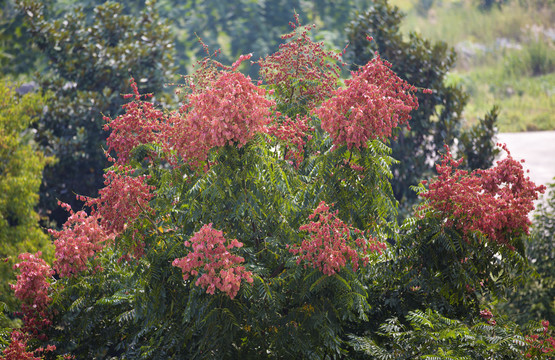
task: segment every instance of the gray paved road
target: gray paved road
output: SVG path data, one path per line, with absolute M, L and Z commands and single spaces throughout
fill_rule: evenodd
M 502 133 L 497 136 L 497 143 L 506 143 L 509 150 L 514 158 L 518 160 L 525 159 L 524 168 L 530 170 L 529 176 L 537 184 L 545 184 L 554 182 L 555 172 L 555 131 L 545 131 L 543 132 Z

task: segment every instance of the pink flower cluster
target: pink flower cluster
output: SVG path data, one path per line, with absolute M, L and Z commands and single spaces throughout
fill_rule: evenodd
M 540 358 L 548 359 L 552 359 L 555 355 L 555 338 L 549 335 L 549 321 L 543 320 L 541 324 L 543 328 L 543 334 L 541 335 L 536 334 L 532 335 L 528 335 L 524 338 L 528 344 L 528 348 L 525 352 L 525 358 L 542 359 Z
M 143 212 L 148 212 L 151 210 L 149 202 L 155 195 L 151 192 L 157 189 L 153 186 L 146 184 L 146 180 L 150 178 L 150 175 L 145 175 L 133 177 L 129 175 L 134 170 L 130 167 L 126 167 L 119 165 L 116 170 L 118 171 L 110 170 L 104 176 L 106 186 L 100 190 L 98 198 L 82 198 L 87 206 L 93 208 L 93 215 L 97 215 L 104 230 L 110 233 L 118 234 L 124 231 L 128 223 L 133 222 Z
M 195 283 L 195 285 L 205 288 L 207 293 L 214 294 L 215 290 L 217 289 L 225 293 L 233 300 L 240 288 L 242 278 L 249 283 L 253 283 L 252 273 L 240 265 L 245 259 L 229 252 L 234 248 L 239 248 L 244 245 L 235 239 L 228 242 L 224 237 L 222 232 L 212 228 L 212 224 L 205 225 L 188 240 L 183 243 L 187 247 L 191 247 L 191 251 L 183 258 L 178 258 L 173 261 L 172 265 L 182 269 L 184 281 L 191 276 L 196 276 L 200 274 Z
M 493 326 L 497 325 L 496 324 L 496 320 L 494 318 L 493 320 L 493 315 L 489 309 L 485 309 L 480 311 L 480 316 L 489 324 Z
M 292 39 L 291 41 L 281 45 L 276 53 L 267 56 L 259 62 L 260 68 L 260 74 L 267 84 L 274 85 L 285 101 L 289 102 L 302 100 L 310 107 L 326 99 L 335 89 L 340 73 L 341 55 L 335 52 L 325 50 L 323 42 L 315 43 L 310 38 L 309 33 L 316 25 L 300 27 L 299 15 L 295 14 L 295 24 L 289 23 L 294 31 L 289 34 L 281 36 L 283 40 Z
M 104 229 L 100 223 L 100 217 L 97 215 L 89 215 L 84 211 L 73 212 L 69 204 L 61 203 L 59 204 L 70 212 L 70 216 L 60 231 L 50 229 L 49 232 L 54 237 L 55 253 L 56 259 L 54 263 L 54 268 L 61 277 L 69 277 L 74 276 L 81 272 L 86 270 L 89 259 L 95 256 L 97 252 L 101 251 L 107 242 L 111 242 L 115 236 Z
M 27 351 L 27 342 L 29 339 L 29 335 L 15 330 L 11 334 L 11 340 L 8 347 L 3 350 L 3 355 L 2 359 L 9 360 L 41 360 L 43 357 L 38 357 L 33 353 L 38 353 L 54 351 L 57 347 L 50 345 L 45 348 L 40 347 L 33 352 Z
M 369 140 L 378 139 L 383 141 L 392 136 L 392 131 L 395 127 L 408 123 L 410 110 L 418 108 L 418 102 L 416 97 L 413 93 L 416 89 L 397 76 L 390 68 L 390 64 L 383 61 L 377 56 L 358 71 L 352 73 L 352 78 L 345 81 L 347 87 L 336 90 L 333 96 L 312 112 L 321 118 L 321 127 L 330 134 L 335 145 L 347 145 L 348 149 L 366 147 Z
M 285 160 L 294 162 L 295 166 L 299 168 L 303 160 L 304 154 L 304 145 L 313 138 L 310 134 L 314 129 L 308 125 L 308 119 L 307 115 L 301 118 L 298 114 L 295 122 L 287 116 L 285 116 L 285 120 L 280 123 L 275 123 L 267 127 L 267 132 L 277 138 L 285 144 Z
M 369 260 L 368 255 L 372 252 L 376 252 L 381 253 L 381 250 L 386 248 L 386 245 L 371 238 L 368 240 L 363 239 L 361 230 L 349 228 L 342 220 L 337 217 L 337 211 L 330 213 L 330 206 L 322 201 L 309 217 L 310 220 L 318 219 L 300 227 L 300 231 L 305 231 L 310 234 L 308 238 L 303 240 L 300 246 L 290 248 L 289 251 L 294 254 L 299 256 L 297 260 L 297 265 L 304 261 L 313 268 L 318 269 L 323 273 L 330 276 L 338 272 L 349 262 L 355 272 L 358 268 L 360 261 L 365 267 Z M 350 234 L 352 231 L 362 236 L 353 241 Z
M 431 180 L 428 185 L 428 190 L 420 195 L 426 202 L 421 206 L 420 211 L 432 210 L 439 216 L 446 219 L 446 226 L 454 226 L 467 235 L 474 232 L 479 232 L 485 235 L 490 241 L 512 248 L 511 239 L 518 236 L 529 233 L 530 220 L 527 215 L 534 209 L 533 201 L 538 199 L 538 194 L 545 192 L 545 185 L 537 186 L 525 175 L 521 163 L 513 159 L 505 145 L 501 147 L 507 152 L 508 156 L 499 162 L 492 168 L 484 170 L 476 170 L 470 174 L 466 171 L 457 169 L 461 162 L 453 159 L 448 147 L 447 152 L 443 157 L 441 163 L 436 166 L 438 177 Z
M 164 126 L 164 113 L 160 110 L 156 109 L 151 102 L 141 100 L 141 97 L 149 97 L 150 95 L 140 95 L 135 80 L 131 77 L 130 82 L 133 90 L 133 94 L 124 95 L 124 98 L 134 97 L 134 101 L 127 103 L 123 106 L 125 113 L 112 120 L 108 117 L 103 117 L 106 122 L 104 126 L 105 131 L 112 130 L 107 140 L 108 149 L 107 153 L 110 154 L 113 150 L 117 155 L 117 160 L 108 155 L 109 160 L 116 161 L 120 164 L 127 164 L 130 159 L 131 151 L 137 146 L 142 144 L 155 143 Z
M 179 113 L 174 113 L 168 119 L 168 125 L 163 136 L 167 147 L 174 151 L 184 159 L 194 162 L 206 160 L 208 153 L 212 148 L 228 145 L 236 145 L 240 147 L 246 144 L 255 134 L 264 130 L 264 125 L 269 124 L 273 102 L 265 98 L 265 90 L 254 85 L 249 78 L 240 73 L 230 72 L 222 72 L 207 88 L 199 92 L 194 92 L 188 96 L 188 102 L 182 106 Z
M 186 77 L 188 92 L 179 111 L 165 113 L 158 109 L 150 102 L 140 99 L 150 97 L 152 94 L 140 95 L 136 82 L 131 78 L 133 93 L 124 95 L 124 98 L 134 98 L 131 102 L 124 105 L 125 113 L 112 120 L 108 117 L 104 118 L 106 122 L 104 129 L 112 131 L 107 140 L 109 160 L 121 165 L 128 164 L 133 149 L 142 144 L 158 144 L 164 151 L 164 159 L 174 166 L 180 158 L 195 168 L 205 161 L 211 148 L 229 145 L 244 146 L 257 132 L 261 132 L 271 119 L 274 102 L 265 98 L 266 91 L 252 83 L 250 78 L 236 71 L 241 63 L 251 58 L 251 54 L 243 55 L 231 66 L 225 66 L 208 57 L 198 62 L 199 67 L 193 75 Z M 113 151 L 116 155 L 115 159 L 110 155 Z M 147 154 L 148 159 L 153 154 Z
M 50 288 L 50 280 L 54 273 L 50 266 L 41 258 L 42 254 L 40 251 L 35 254 L 25 253 L 20 254 L 18 257 L 22 261 L 14 265 L 14 270 L 19 270 L 20 274 L 16 276 L 17 281 L 16 284 L 12 284 L 11 287 L 17 299 L 21 300 L 25 304 L 29 305 L 38 311 L 41 311 L 47 308 L 51 301 L 51 299 L 48 293 Z
M 14 293 L 16 298 L 22 302 L 22 310 L 24 317 L 25 330 L 35 335 L 39 335 L 40 331 L 50 325 L 51 321 L 47 309 L 51 302 L 49 293 L 50 287 L 50 281 L 55 272 L 50 267 L 41 257 L 40 251 L 35 254 L 25 253 L 19 255 L 20 262 L 14 265 L 14 270 L 19 270 L 16 283 L 10 285 Z

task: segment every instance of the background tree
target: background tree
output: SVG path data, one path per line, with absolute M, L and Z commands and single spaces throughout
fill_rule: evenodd
M 464 136 L 462 113 L 468 97 L 459 86 L 446 84 L 445 75 L 454 65 L 456 56 L 455 51 L 444 42 L 432 43 L 414 32 L 405 40 L 399 30 L 403 16 L 397 7 L 392 6 L 385 0 L 380 0 L 373 3 L 367 10 L 357 13 L 347 28 L 349 44 L 346 56 L 353 69 L 370 60 L 376 51 L 386 60 L 393 64 L 392 69 L 403 79 L 418 87 L 434 90 L 432 95 L 418 93 L 419 107 L 411 115 L 410 128 L 399 131 L 397 140 L 392 142 L 393 157 L 401 162 L 393 167 L 394 176 L 392 183 L 395 196 L 401 205 L 401 212 L 406 213 L 416 199 L 416 194 L 409 188 L 435 173 L 434 165 L 445 144 L 452 146 L 457 138 L 463 138 L 464 151 L 474 156 L 468 158 L 470 168 L 486 168 L 492 165 L 494 143 L 492 139 L 497 112 L 493 111 L 468 134 Z M 366 36 L 372 36 L 374 41 L 370 42 L 366 41 Z M 481 145 L 471 144 L 479 138 Z
M 9 74 L 13 78 L 18 79 L 24 74 L 29 74 L 30 72 L 40 70 L 44 64 L 44 57 L 33 45 L 32 37 L 28 30 L 25 20 L 25 15 L 18 11 L 15 0 L 1 0 L 0 5 L 0 72 L 6 76 Z
M 45 105 L 45 97 L 38 93 L 30 93 L 20 96 L 16 91 L 17 84 L 13 83 L 7 79 L 3 79 L 0 85 L 0 256 L 0 301 L 15 309 L 16 303 L 8 283 L 16 280 L 11 267 L 17 262 L 17 255 L 23 252 L 34 252 L 42 250 L 49 259 L 52 255 L 52 248 L 47 235 L 38 225 L 39 217 L 35 209 L 38 202 L 38 192 L 43 169 L 53 159 L 45 157 L 41 152 L 36 149 L 32 132 L 29 128 L 32 123 L 38 119 Z
M 120 94 L 126 91 L 125 80 L 132 74 L 141 74 L 140 83 L 147 92 L 156 91 L 159 95 L 164 81 L 168 80 L 173 72 L 173 45 L 168 26 L 159 17 L 153 2 L 147 1 L 144 8 L 140 13 L 132 15 L 125 14 L 124 6 L 110 2 L 95 6 L 92 12 L 86 13 L 80 8 L 73 8 L 58 15 L 53 4 L 34 1 L 20 1 L 19 6 L 21 11 L 27 15 L 26 20 L 36 46 L 42 51 L 49 61 L 48 72 L 39 77 L 40 86 L 53 92 L 53 100 L 36 125 L 36 139 L 46 154 L 56 156 L 59 162 L 46 168 L 41 189 L 40 208 L 46 210 L 50 218 L 62 224 L 68 216 L 56 206 L 59 199 L 77 206 L 74 194 L 93 195 L 103 182 L 103 169 L 107 164 L 104 157 L 105 137 L 102 114 L 114 116 L 120 113 L 122 102 Z

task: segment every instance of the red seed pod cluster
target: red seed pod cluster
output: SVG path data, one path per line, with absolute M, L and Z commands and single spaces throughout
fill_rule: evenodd
M 50 229 L 49 232 L 54 238 L 55 252 L 56 259 L 53 266 L 57 273 L 62 277 L 72 277 L 86 270 L 90 259 L 95 257 L 95 254 L 103 249 L 105 245 L 113 240 L 115 236 L 102 227 L 100 223 L 100 217 L 96 214 L 90 215 L 83 211 L 73 212 L 69 204 L 61 203 L 59 204 L 70 212 L 70 216 L 60 231 Z
M 317 43 L 310 39 L 309 33 L 315 25 L 301 27 L 298 15 L 295 15 L 295 24 L 289 23 L 293 28 L 293 32 L 282 36 L 282 39 L 289 41 L 281 45 L 276 53 L 267 56 L 259 61 L 260 69 L 260 75 L 267 84 L 274 86 L 282 97 L 282 101 L 289 102 L 303 101 L 307 106 L 311 107 L 329 97 L 336 88 L 341 69 L 339 65 L 343 65 L 341 54 L 333 51 L 325 50 L 323 42 Z
M 40 338 L 45 338 L 41 331 L 51 325 L 51 317 L 47 309 L 52 301 L 49 293 L 51 285 L 51 280 L 54 272 L 50 266 L 41 258 L 42 254 L 40 251 L 35 254 L 25 253 L 20 254 L 18 257 L 21 262 L 15 264 L 13 268 L 19 271 L 15 284 L 10 284 L 16 298 L 22 302 L 21 308 L 24 318 L 24 331 Z
M 141 98 L 150 97 L 150 95 L 140 95 L 135 81 L 132 77 L 130 81 L 133 90 L 133 94 L 124 95 L 124 97 L 134 97 L 134 101 L 129 102 L 122 106 L 126 112 L 112 120 L 108 117 L 103 117 L 106 122 L 104 126 L 104 131 L 111 131 L 107 141 L 108 148 L 107 153 L 115 152 L 117 156 L 113 158 L 109 155 L 109 160 L 122 164 L 127 164 L 130 159 L 131 151 L 139 145 L 153 143 L 157 142 L 159 134 L 163 130 L 165 118 L 164 113 L 160 110 L 155 108 L 154 104 Z
M 493 326 L 497 325 L 496 324 L 496 320 L 493 317 L 493 315 L 489 309 L 485 309 L 480 311 L 480 316 L 489 324 Z
M 418 102 L 416 97 L 413 93 L 416 89 L 401 79 L 390 69 L 391 65 L 383 61 L 377 56 L 358 71 L 352 73 L 352 78 L 345 81 L 347 87 L 336 90 L 332 96 L 313 112 L 321 119 L 322 128 L 329 133 L 335 145 L 347 145 L 348 149 L 366 147 L 369 140 L 378 139 L 384 141 L 392 136 L 392 130 L 396 127 L 407 123 L 410 118 L 409 112 L 418 107 Z
M 525 357 L 530 359 L 534 358 L 539 358 L 552 359 L 555 355 L 555 338 L 552 336 L 550 336 L 549 321 L 545 320 L 541 321 L 542 330 L 543 330 L 541 334 L 526 335 L 525 340 L 528 345 L 528 347 L 524 352 Z
M 512 248 L 511 240 L 523 234 L 528 234 L 531 222 L 527 214 L 535 208 L 533 202 L 538 199 L 539 193 L 545 192 L 545 185 L 538 186 L 526 176 L 521 163 L 512 158 L 505 145 L 501 145 L 507 153 L 506 158 L 497 162 L 496 166 L 485 170 L 476 170 L 471 173 L 457 168 L 463 159 L 455 161 L 446 145 L 447 152 L 442 158 L 441 163 L 436 166 L 438 176 L 430 181 L 428 185 L 428 190 L 419 195 L 427 201 L 420 207 L 420 211 L 429 211 L 445 219 L 445 225 L 455 227 L 467 235 L 474 232 L 479 232 L 486 236 L 489 241 Z
M 205 288 L 207 293 L 214 294 L 215 290 L 217 289 L 226 294 L 232 299 L 236 296 L 240 288 L 242 279 L 249 283 L 253 283 L 252 273 L 239 264 L 244 263 L 244 258 L 233 254 L 229 251 L 235 248 L 239 248 L 244 245 L 235 239 L 229 241 L 225 239 L 222 232 L 212 228 L 212 223 L 204 226 L 187 241 L 184 242 L 184 246 L 192 248 L 185 258 L 174 259 L 172 265 L 182 269 L 184 281 L 191 276 L 198 276 L 195 285 Z
M 44 310 L 50 303 L 51 299 L 48 293 L 50 286 L 50 280 L 54 273 L 50 266 L 41 258 L 42 254 L 40 251 L 35 254 L 25 253 L 19 254 L 18 259 L 22 261 L 14 265 L 14 270 L 19 270 L 20 273 L 17 277 L 17 282 L 11 286 L 17 299 L 30 306 L 38 310 Z
M 168 125 L 164 133 L 164 144 L 168 147 L 168 151 L 173 151 L 186 161 L 193 163 L 206 160 L 208 153 L 212 148 L 228 145 L 244 146 L 257 132 L 262 132 L 271 119 L 271 108 L 275 103 L 265 98 L 265 90 L 253 84 L 249 78 L 240 73 L 232 72 L 223 72 L 207 88 L 200 92 L 193 92 L 188 96 L 187 103 L 182 106 L 179 113 L 174 113 L 168 119 Z
M 360 230 L 354 229 L 348 226 L 340 219 L 337 216 L 338 211 L 330 212 L 330 206 L 322 201 L 309 217 L 310 220 L 315 220 L 307 224 L 301 226 L 299 230 L 309 232 L 309 237 L 303 240 L 300 246 L 296 246 L 289 249 L 291 253 L 298 255 L 297 264 L 304 262 L 306 267 L 308 266 L 320 270 L 323 274 L 331 276 L 338 272 L 350 262 L 353 270 L 357 270 L 361 261 L 364 267 L 368 264 L 369 259 L 368 255 L 374 252 L 381 253 L 381 250 L 385 249 L 386 245 L 372 238 L 364 239 Z M 351 232 L 354 232 L 361 236 L 353 240 L 351 236 Z
M 298 170 L 304 158 L 304 147 L 306 143 L 312 139 L 311 132 L 315 130 L 308 125 L 309 118 L 306 116 L 302 117 L 298 114 L 295 122 L 286 115 L 285 118 L 282 122 L 276 122 L 267 127 L 267 132 L 280 140 L 284 145 L 285 160 L 290 162 L 295 165 Z
M 8 346 L 2 351 L 3 355 L 2 359 L 11 360 L 41 360 L 44 358 L 39 354 L 50 352 L 56 350 L 56 346 L 52 345 L 48 345 L 44 348 L 45 347 L 39 347 L 33 351 L 27 351 L 28 341 L 32 339 L 31 335 L 14 329 L 10 336 L 10 342 Z M 64 359 L 69 359 L 72 357 L 64 357 Z
M 154 196 L 153 192 L 156 188 L 145 182 L 151 177 L 147 175 L 135 176 L 131 176 L 133 169 L 129 167 L 120 166 L 113 170 L 108 171 L 104 176 L 106 186 L 99 191 L 99 198 L 82 198 L 86 205 L 93 209 L 92 214 L 99 216 L 100 222 L 103 228 L 109 233 L 118 234 L 124 231 L 127 225 L 135 221 L 142 212 L 149 213 L 151 210 L 149 202 Z

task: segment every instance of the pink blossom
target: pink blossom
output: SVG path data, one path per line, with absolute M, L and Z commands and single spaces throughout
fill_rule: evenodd
M 14 291 L 16 298 L 38 310 L 44 310 L 50 304 L 51 299 L 48 293 L 50 288 L 50 280 L 54 273 L 50 266 L 41 258 L 42 254 L 40 251 L 35 254 L 25 253 L 20 254 L 18 257 L 22 261 L 14 265 L 14 270 L 19 270 L 20 274 L 17 275 L 17 283 L 11 286 Z
M 304 147 L 307 141 L 311 141 L 312 137 L 309 133 L 315 129 L 308 126 L 308 119 L 307 115 L 301 118 L 298 114 L 295 121 L 286 116 L 282 122 L 275 122 L 267 127 L 267 132 L 280 140 L 280 142 L 284 144 L 284 160 L 289 161 L 294 161 L 296 167 L 299 168 L 303 160 L 304 154 Z
M 413 93 L 416 89 L 398 77 L 390 68 L 390 64 L 382 61 L 378 55 L 358 71 L 352 73 L 352 78 L 345 81 L 347 87 L 336 90 L 331 98 L 327 100 L 318 108 L 313 111 L 321 120 L 321 125 L 330 135 L 335 145 L 347 145 L 348 149 L 366 147 L 369 140 L 378 139 L 383 141 L 392 136 L 393 129 L 400 125 L 407 124 L 410 117 L 410 110 L 418 108 L 417 97 Z
M 49 232 L 54 237 L 55 253 L 56 259 L 54 263 L 54 268 L 61 277 L 69 277 L 74 276 L 83 271 L 87 270 L 89 259 L 94 257 L 96 253 L 102 250 L 107 243 L 113 241 L 115 235 L 110 233 L 100 225 L 100 218 L 98 214 L 89 215 L 84 211 L 73 212 L 69 204 L 61 203 L 59 204 L 64 207 L 70 212 L 70 216 L 60 231 L 50 229 Z
M 257 133 L 263 131 L 265 125 L 270 121 L 271 107 L 275 104 L 264 97 L 265 90 L 254 85 L 250 79 L 239 73 L 229 72 L 223 72 L 205 89 L 189 94 L 187 100 L 178 113 L 173 113 L 168 119 L 168 127 L 164 133 L 165 138 L 164 142 L 169 151 L 177 153 L 181 158 L 194 164 L 206 160 L 208 153 L 212 148 L 230 145 L 244 146 Z
M 358 268 L 360 261 L 365 267 L 369 260 L 368 255 L 372 252 L 379 252 L 386 247 L 384 243 L 379 242 L 372 238 L 366 240 L 361 236 L 353 241 L 350 234 L 352 230 L 359 235 L 363 235 L 360 230 L 350 228 L 340 219 L 337 216 L 338 211 L 330 212 L 330 208 L 323 200 L 309 217 L 310 220 L 318 218 L 317 220 L 301 226 L 299 230 L 309 232 L 309 237 L 303 240 L 300 246 L 293 246 L 289 251 L 294 254 L 299 255 L 297 265 L 304 261 L 307 265 L 319 270 L 323 273 L 330 276 L 338 272 L 349 262 L 355 272 Z
M 108 149 L 107 154 L 110 154 L 113 150 L 116 154 L 116 159 L 109 156 L 110 160 L 115 161 L 119 164 L 126 164 L 129 162 L 131 153 L 134 148 L 142 144 L 157 143 L 160 133 L 163 129 L 165 116 L 163 112 L 155 107 L 151 102 L 141 100 L 141 97 L 148 97 L 152 95 L 140 95 L 135 81 L 132 77 L 130 81 L 134 94 L 124 95 L 124 98 L 134 97 L 134 100 L 122 106 L 126 112 L 112 120 L 108 117 L 104 117 L 105 122 L 104 131 L 112 130 L 107 140 Z
M 27 343 L 29 336 L 16 330 L 11 333 L 11 340 L 8 347 L 3 350 L 3 355 L 2 359 L 9 360 L 41 360 L 41 358 L 35 356 L 33 352 L 27 351 Z
M 54 273 L 50 266 L 41 258 L 41 253 L 40 251 L 35 254 L 25 253 L 18 255 L 21 262 L 14 264 L 14 270 L 19 270 L 16 283 L 10 285 L 14 291 L 15 297 L 22 302 L 21 306 L 24 317 L 25 330 L 39 336 L 40 331 L 51 324 L 50 316 L 46 310 L 52 301 L 49 292 L 51 287 L 50 282 Z
M 198 276 L 195 285 L 205 288 L 207 293 L 214 294 L 215 290 L 217 289 L 227 294 L 232 300 L 239 290 L 242 278 L 251 284 L 253 282 L 252 273 L 240 265 L 245 259 L 229 252 L 234 248 L 239 248 L 244 245 L 235 239 L 230 241 L 225 240 L 222 232 L 212 228 L 212 223 L 204 226 L 187 241 L 184 242 L 184 246 L 192 248 L 185 258 L 174 259 L 172 265 L 182 269 L 184 281 L 191 276 Z
M 106 186 L 100 190 L 98 198 L 90 198 L 80 197 L 86 202 L 85 204 L 93 209 L 93 215 L 97 215 L 103 228 L 109 233 L 119 234 L 125 230 L 126 226 L 136 220 L 142 212 L 147 212 L 151 211 L 149 202 L 155 195 L 151 192 L 157 188 L 145 183 L 151 176 L 144 175 L 131 177 L 132 167 L 117 166 L 117 171 L 111 170 L 104 175 Z
M 441 163 L 437 165 L 438 177 L 431 180 L 428 185 L 428 190 L 419 195 L 427 201 L 419 208 L 424 212 L 432 209 L 435 215 L 444 218 L 446 226 L 452 226 L 460 230 L 466 235 L 475 232 L 479 232 L 486 236 L 489 241 L 512 248 L 511 240 L 523 234 L 528 234 L 531 222 L 527 215 L 534 209 L 533 201 L 538 199 L 538 194 L 545 192 L 545 185 L 537 186 L 525 175 L 521 163 L 513 159 L 505 145 L 501 146 L 508 154 L 507 158 L 497 162 L 496 166 L 485 170 L 476 170 L 470 174 L 466 171 L 457 169 L 463 159 L 457 161 L 453 159 L 448 147 L 447 152 L 443 157 Z
M 292 102 L 299 101 L 311 107 L 327 98 L 335 90 L 341 69 L 338 64 L 343 65 L 340 54 L 325 50 L 323 42 L 315 43 L 310 38 L 309 33 L 316 25 L 300 27 L 299 15 L 295 14 L 295 23 L 290 23 L 293 29 L 292 33 L 282 36 L 282 39 L 290 41 L 281 45 L 276 53 L 269 55 L 259 62 L 260 68 L 260 74 L 267 84 L 274 86 L 285 102 Z

